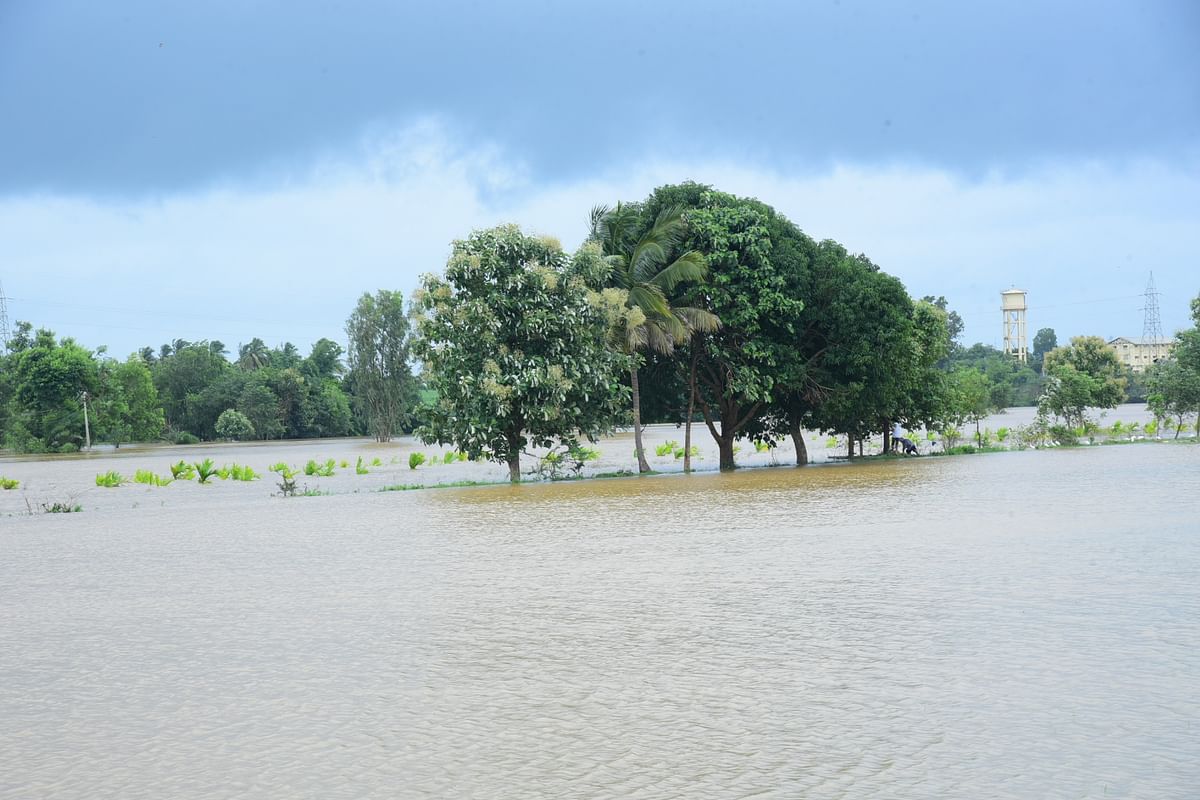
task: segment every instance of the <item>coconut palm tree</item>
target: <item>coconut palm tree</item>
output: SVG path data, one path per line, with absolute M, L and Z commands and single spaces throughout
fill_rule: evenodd
M 248 345 L 239 345 L 239 357 L 237 363 L 243 370 L 250 371 L 262 368 L 268 365 L 270 357 L 270 352 L 261 338 L 255 337 Z
M 649 228 L 639 234 L 642 217 L 639 207 L 618 203 L 615 208 L 600 206 L 593 208 L 591 216 L 591 239 L 599 244 L 609 271 L 609 282 L 624 293 L 626 311 L 618 333 L 622 349 L 634 358 L 630 373 L 636 453 L 640 472 L 651 471 L 643 449 L 638 376 L 639 354 L 647 349 L 670 355 L 676 346 L 688 340 L 693 334 L 715 331 L 721 323 L 715 314 L 699 308 L 673 305 L 669 296 L 680 283 L 702 281 L 708 272 L 704 256 L 697 251 L 688 251 L 671 259 L 686 231 L 682 211 L 677 208 L 664 209 Z

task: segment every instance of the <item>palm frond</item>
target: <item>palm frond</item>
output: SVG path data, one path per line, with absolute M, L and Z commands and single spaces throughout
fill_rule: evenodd
M 671 354 L 674 350 L 676 339 L 671 333 L 663 328 L 660 323 L 666 320 L 647 321 L 643 328 L 646 332 L 646 346 L 651 349 L 664 354 Z
M 722 326 L 718 316 L 706 310 L 693 307 L 674 307 L 671 311 L 690 332 L 701 333 L 709 333 L 714 332 Z
M 660 287 L 666 292 L 672 291 L 679 283 L 688 282 L 699 282 L 704 279 L 708 271 L 707 263 L 703 255 L 696 251 L 689 251 L 678 258 L 651 278 L 648 282 Z
M 670 304 L 661 290 L 651 284 L 637 284 L 628 289 L 627 306 L 640 308 L 647 318 L 658 318 L 670 316 L 671 312 Z

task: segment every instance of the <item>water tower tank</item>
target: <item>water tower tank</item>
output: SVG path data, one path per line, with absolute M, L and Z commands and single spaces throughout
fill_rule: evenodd
M 1022 362 L 1026 362 L 1028 356 L 1026 322 L 1026 291 L 1013 288 L 1001 293 L 1002 301 L 1002 311 L 1004 322 L 1004 353 L 1015 356 Z

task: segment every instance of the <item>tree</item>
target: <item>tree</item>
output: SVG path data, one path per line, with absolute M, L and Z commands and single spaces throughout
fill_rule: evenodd
M 965 326 L 961 316 L 956 312 L 948 308 L 948 302 L 944 296 L 923 296 L 922 301 L 935 307 L 944 313 L 946 318 L 947 352 L 954 353 L 960 346 L 959 339 Z
M 692 249 L 673 258 L 685 229 L 682 211 L 674 207 L 661 210 L 650 227 L 638 234 L 641 217 L 640 208 L 619 203 L 614 210 L 601 206 L 593 208 L 591 218 L 591 240 L 599 245 L 608 271 L 608 283 L 622 292 L 624 308 L 615 331 L 619 346 L 630 359 L 630 373 L 635 451 L 640 473 L 650 472 L 643 448 L 638 370 L 642 362 L 640 353 L 649 349 L 668 356 L 694 333 L 708 333 L 717 330 L 720 324 L 717 316 L 701 308 L 671 304 L 669 297 L 679 284 L 687 282 L 700 283 L 707 273 L 704 257 Z
M 566 257 L 555 240 L 526 236 L 515 225 L 474 232 L 467 239 L 455 242 L 443 276 L 424 275 L 413 302 L 418 329 L 413 351 L 425 366 L 429 388 L 437 393 L 436 405 L 426 409 L 427 421 L 417 432 L 423 441 L 454 445 L 470 455 L 508 464 L 510 481 L 520 481 L 520 455 L 529 447 L 574 446 L 581 436 L 592 439 L 614 428 L 631 396 L 618 377 L 630 367 L 629 358 L 606 344 L 610 321 L 598 297 L 592 303 L 583 278 L 567 269 Z
M 948 375 L 947 385 L 945 422 L 955 426 L 967 422 L 974 422 L 976 430 L 976 445 L 982 447 L 983 442 L 979 422 L 998 408 L 994 404 L 991 382 L 985 374 L 975 369 L 960 367 Z
M 1033 348 L 1031 360 L 1031 365 L 1034 370 L 1040 373 L 1043 368 L 1045 355 L 1058 347 L 1057 338 L 1054 328 L 1043 328 L 1038 330 L 1033 339 Z
M 246 384 L 238 401 L 237 410 L 250 420 L 255 434 L 259 439 L 281 438 L 285 429 L 280 417 L 279 399 L 262 379 L 250 381 Z
M 327 338 L 322 338 L 313 344 L 310 354 L 303 362 L 301 366 L 301 372 L 307 376 L 321 380 L 339 378 L 344 374 L 345 368 L 341 358 L 344 353 L 343 348 L 337 343 Z
M 696 361 L 695 396 L 709 431 L 719 446 L 721 469 L 735 468 L 733 449 L 737 437 L 751 433 L 766 413 L 775 391 L 800 383 L 805 360 L 796 346 L 800 332 L 800 313 L 805 306 L 798 288 L 810 240 L 788 220 L 760 201 L 717 192 L 700 184 L 686 183 L 657 188 L 643 206 L 643 224 L 648 225 L 666 208 L 683 208 L 688 229 L 679 247 L 704 253 L 710 271 L 706 283 L 687 286 L 682 303 L 713 313 L 721 322 L 720 330 L 696 334 L 691 343 Z
M 379 289 L 375 296 L 364 292 L 346 324 L 349 348 L 348 360 L 357 400 L 362 406 L 372 433 L 378 442 L 388 442 L 404 423 L 407 412 L 415 403 L 415 384 L 409 364 L 410 336 L 409 321 L 404 311 L 402 293 Z
M 220 414 L 215 425 L 215 431 L 219 437 L 236 441 L 251 438 L 255 433 L 255 427 L 248 417 L 234 409 L 227 409 Z
M 1148 406 L 1158 418 L 1169 418 L 1174 419 L 1177 439 L 1186 418 L 1196 413 L 1197 434 L 1200 435 L 1200 371 L 1191 370 L 1175 358 L 1159 361 L 1153 366 L 1148 381 L 1149 394 L 1147 398 Z
M 249 344 L 239 346 L 238 366 L 244 370 L 251 371 L 260 369 L 267 366 L 270 362 L 271 354 L 262 338 L 254 337 Z
M 164 414 L 150 370 L 140 356 L 134 354 L 124 362 L 104 362 L 101 371 L 101 384 L 95 404 L 97 437 L 118 444 L 131 441 L 151 441 L 159 437 L 165 425 Z
M 1081 427 L 1086 419 L 1084 411 L 1087 407 L 1113 408 L 1125 399 L 1124 369 L 1114 351 L 1110 349 L 1102 338 L 1094 336 L 1080 336 L 1071 338 L 1068 347 L 1059 347 L 1047 353 L 1044 362 L 1044 371 L 1048 377 L 1045 391 L 1039 404 L 1076 422 Z
M 31 341 L 18 341 L 16 349 L 9 355 L 7 368 L 11 371 L 11 407 L 6 434 L 6 446 L 18 451 L 37 452 L 77 447 L 84 437 L 84 422 L 80 394 L 96 395 L 99 385 L 98 366 L 92 354 L 69 338 L 57 342 L 52 331 L 39 329 Z
M 174 431 L 188 431 L 203 438 L 211 438 L 217 414 L 229 405 L 207 408 L 199 402 L 203 393 L 234 369 L 221 354 L 213 353 L 206 342 L 188 343 L 177 340 L 178 347 L 171 347 L 168 354 L 160 358 L 153 368 L 154 383 L 163 407 L 167 426 Z

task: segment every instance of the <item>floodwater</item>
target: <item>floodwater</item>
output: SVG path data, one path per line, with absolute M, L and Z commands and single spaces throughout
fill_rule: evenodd
M 1195 798 L 1200 785 L 1200 445 L 1148 444 L 563 483 L 380 493 L 367 487 L 421 473 L 389 462 L 402 448 L 346 442 L 210 449 L 215 458 L 266 467 L 272 461 L 378 452 L 387 467 L 324 480 L 332 496 L 276 498 L 270 482 L 91 488 L 78 495 L 84 513 L 0 516 L 0 798 L 497 798 L 995 798 Z M 174 452 L 144 451 L 69 461 L 0 461 L 0 472 L 35 484 L 0 495 L 16 515 L 10 495 L 53 496 L 105 469 L 161 468 Z M 473 475 L 490 467 L 458 463 L 429 469 Z

